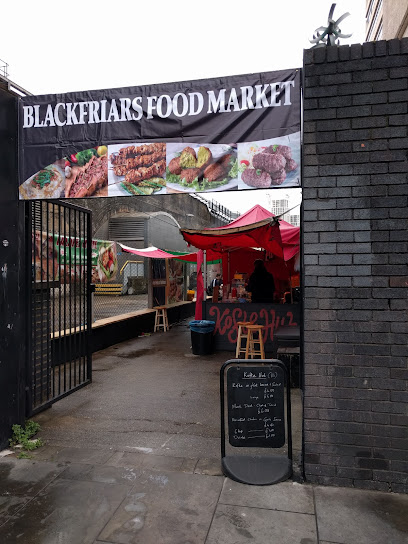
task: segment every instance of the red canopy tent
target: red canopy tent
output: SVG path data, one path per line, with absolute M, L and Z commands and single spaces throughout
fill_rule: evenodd
M 222 252 L 238 248 L 262 248 L 276 256 L 288 261 L 294 257 L 299 251 L 300 237 L 300 229 L 278 218 L 271 212 L 259 205 L 255 205 L 254 207 L 227 225 L 216 228 L 208 228 L 201 230 L 181 229 L 181 233 L 186 241 L 197 248 Z
M 267 268 L 273 269 L 275 278 L 288 280 L 294 273 L 294 262 L 300 248 L 300 229 L 280 219 L 260 205 L 257 205 L 227 225 L 217 228 L 209 228 L 200 230 L 186 229 L 180 229 L 185 240 L 190 244 L 202 250 L 219 252 L 224 255 L 228 253 L 228 265 L 227 269 L 223 260 L 224 278 L 230 281 L 230 269 L 235 270 L 239 264 L 248 267 L 257 256 L 257 251 L 253 248 L 260 248 L 267 252 L 269 259 L 272 255 L 277 258 L 269 262 Z M 197 289 L 196 319 L 201 319 L 201 301 L 205 293 Z M 200 273 L 198 268 L 198 278 Z

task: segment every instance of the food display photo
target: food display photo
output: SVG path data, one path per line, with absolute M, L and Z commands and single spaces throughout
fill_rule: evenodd
M 238 189 L 268 189 L 276 187 L 300 187 L 300 132 L 287 136 L 263 141 L 242 143 L 238 144 L 239 182 Z
M 168 298 L 168 304 L 176 303 L 183 300 L 184 284 L 184 263 L 176 260 L 177 259 L 168 259 L 168 277 L 169 281 Z
M 29 178 L 19 187 L 20 199 L 76 198 L 108 196 L 107 186 L 108 180 L 107 155 L 107 146 L 99 146 L 74 153 L 57 161 L 41 170 Z
M 118 268 L 116 244 L 108 241 L 97 241 L 92 250 L 92 283 L 106 283 L 115 278 Z
M 22 200 L 39 199 L 56 198 L 60 198 L 64 196 L 65 190 L 64 160 L 60 160 L 46 167 L 27 179 L 19 188 L 19 198 Z
M 166 181 L 165 177 L 166 167 L 166 143 L 143 143 L 141 144 L 122 144 L 110 145 L 108 151 L 109 159 L 108 172 L 109 196 L 137 196 L 150 195 L 154 193 L 166 193 Z
M 224 191 L 238 188 L 238 169 L 237 150 L 235 145 L 215 144 L 169 143 L 167 147 L 167 169 L 166 173 L 167 185 L 167 193 Z

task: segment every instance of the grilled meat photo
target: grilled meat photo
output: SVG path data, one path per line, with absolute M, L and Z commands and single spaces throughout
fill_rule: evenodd
M 166 143 L 153 143 L 151 144 L 146 144 L 139 146 L 135 146 L 133 145 L 121 148 L 118 154 L 111 154 L 110 160 L 112 165 L 124 164 L 124 161 L 129 158 L 134 158 L 140 155 L 147 155 L 155 153 L 161 153 L 165 154 L 166 150 Z
M 285 167 L 286 163 L 286 159 L 280 154 L 260 153 L 255 155 L 254 156 L 252 162 L 254 168 L 270 173 L 276 172 L 280 170 Z
M 290 159 L 286 159 L 286 164 L 285 168 L 286 172 L 290 172 L 296 170 L 298 166 L 298 165 L 293 159 L 289 158 Z
M 233 155 L 231 154 L 225 154 L 227 155 L 223 155 L 217 162 L 222 165 L 222 166 L 228 170 L 230 167 L 231 160 L 233 157 Z
M 141 167 L 137 169 L 133 169 L 128 171 L 125 176 L 125 182 L 130 183 L 136 184 L 144 180 L 149 179 L 156 176 L 161 176 L 164 174 L 166 167 L 166 162 L 163 158 L 163 160 L 159 161 L 148 167 Z
M 180 174 L 180 178 L 185 180 L 186 183 L 192 183 L 193 180 L 199 177 L 201 173 L 201 169 L 199 168 L 190 168 L 186 169 L 182 169 Z
M 220 163 L 216 162 L 217 163 L 210 164 L 204 171 L 204 178 L 205 178 L 210 182 L 221 180 L 225 178 L 227 174 L 227 171 L 225 167 Z
M 77 175 L 73 177 L 69 184 L 67 184 L 65 196 L 69 198 L 80 198 L 94 195 L 96 191 L 106 185 L 108 180 L 107 159 L 107 154 L 100 157 L 93 156 L 87 164 L 79 169 Z
M 142 166 L 149 166 L 165 158 L 165 152 L 156 152 L 152 154 L 140 155 L 136 157 L 126 159 L 126 166 L 127 170 L 138 168 Z
M 176 175 L 180 175 L 182 169 L 180 165 L 180 157 L 175 157 L 170 161 L 168 166 L 170 173 Z
M 272 181 L 272 185 L 280 185 L 285 181 L 286 177 L 286 173 L 285 169 L 282 169 L 277 172 L 275 172 L 271 174 Z
M 276 154 L 278 154 L 283 155 L 286 160 L 291 159 L 291 149 L 289 146 L 281 145 L 271 145 L 264 150 L 265 153 Z
M 270 188 L 272 180 L 270 174 L 266 172 L 260 172 L 252 168 L 246 168 L 242 173 L 241 180 L 249 186 L 256 188 Z

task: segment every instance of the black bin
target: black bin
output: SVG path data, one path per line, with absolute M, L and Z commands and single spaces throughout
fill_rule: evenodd
M 196 355 L 207 355 L 213 353 L 214 347 L 214 336 L 215 322 L 206 320 L 197 320 L 189 322 L 191 334 L 192 349 L 192 353 Z

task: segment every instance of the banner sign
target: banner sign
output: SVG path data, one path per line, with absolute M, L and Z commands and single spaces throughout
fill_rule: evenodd
M 21 175 L 19 193 L 20 199 L 72 198 L 143 195 L 191 192 L 203 192 L 300 186 L 300 69 L 147 86 L 54 95 L 26 96 L 20 100 L 20 169 Z
M 71 283 L 84 281 L 86 261 L 87 243 L 86 239 L 75 237 L 67 237 L 57 234 L 49 234 L 36 230 L 32 265 L 34 281 L 43 281 L 48 278 L 63 283 Z M 117 273 L 118 267 L 116 243 L 111 241 L 97 240 L 92 240 L 92 247 L 91 251 L 92 259 L 92 283 L 105 283 L 114 279 Z

